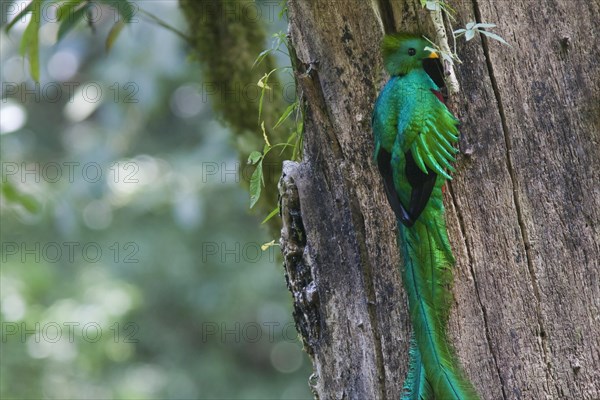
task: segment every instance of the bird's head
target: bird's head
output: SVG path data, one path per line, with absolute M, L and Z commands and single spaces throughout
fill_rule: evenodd
M 417 35 L 406 33 L 397 33 L 390 35 L 386 35 L 383 40 L 382 45 L 382 51 L 385 69 L 391 76 L 406 74 L 412 70 L 416 69 L 423 68 L 423 60 L 429 58 L 439 58 L 437 53 L 424 49 L 430 45 L 428 41 L 422 37 Z

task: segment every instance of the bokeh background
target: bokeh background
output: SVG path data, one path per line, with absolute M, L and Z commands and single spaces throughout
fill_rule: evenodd
M 198 61 L 190 57 L 189 45 L 180 36 L 142 16 L 125 28 L 108 54 L 104 45 L 111 26 L 101 20 L 92 27 L 80 24 L 57 43 L 58 23 L 43 23 L 40 32 L 40 85 L 31 80 L 26 61 L 19 54 L 19 44 L 27 23 L 26 19 L 0 35 L 2 98 L 0 105 L 0 152 L 2 169 L 0 302 L 2 333 L 0 361 L 0 398 L 5 399 L 227 399 L 311 399 L 309 387 L 310 363 L 301 346 L 291 318 L 291 298 L 287 290 L 278 247 L 260 248 L 277 237 L 260 223 L 266 215 L 249 210 L 249 190 L 243 186 L 253 169 L 240 163 L 240 142 L 222 122 L 216 120 L 211 97 L 200 77 Z M 176 0 L 138 2 L 140 7 L 185 33 L 188 27 Z M 274 15 L 264 23 L 270 33 L 285 30 L 286 21 Z M 22 6 L 28 2 L 2 2 L 2 25 L 16 16 L 10 4 Z M 276 62 L 290 63 L 282 55 Z M 263 47 L 270 47 L 270 36 Z

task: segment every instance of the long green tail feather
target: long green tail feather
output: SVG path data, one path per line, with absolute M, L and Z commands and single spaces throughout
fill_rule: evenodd
M 451 267 L 454 261 L 451 253 L 441 209 L 429 206 L 428 215 L 423 220 L 428 222 L 417 221 L 413 227 L 409 228 L 399 223 L 400 240 L 404 255 L 405 267 L 403 274 L 404 285 L 408 295 L 416 348 L 417 355 L 410 357 L 414 358 L 405 387 L 405 399 L 434 399 L 426 392 L 419 393 L 416 369 L 420 363 L 426 375 L 425 380 L 435 394 L 436 399 L 451 400 L 473 400 L 479 398 L 474 389 L 459 369 L 457 358 L 449 347 L 446 335 L 446 326 L 452 297 L 448 288 L 451 282 Z
M 433 399 L 433 394 L 431 386 L 427 380 L 425 371 L 419 350 L 413 335 L 411 339 L 409 354 L 409 370 L 404 385 L 401 400 L 429 400 Z

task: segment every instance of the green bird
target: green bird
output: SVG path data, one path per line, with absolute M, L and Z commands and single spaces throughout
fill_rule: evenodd
M 403 283 L 408 296 L 413 332 L 411 342 L 409 372 L 404 385 L 403 399 L 471 400 L 479 398 L 473 387 L 461 371 L 457 358 L 448 342 L 446 331 L 452 297 L 449 288 L 452 281 L 452 268 L 454 261 L 446 229 L 442 191 L 445 181 L 452 178 L 447 171 L 454 171 L 452 164 L 458 151 L 454 146 L 458 140 L 458 121 L 446 107 L 439 88 L 424 70 L 423 61 L 428 58 L 439 58 L 436 53 L 427 49 L 428 43 L 423 37 L 401 33 L 385 36 L 382 46 L 384 67 L 391 77 L 376 100 L 372 123 L 374 135 L 374 157 L 384 181 L 387 196 L 398 222 L 399 244 L 404 256 Z

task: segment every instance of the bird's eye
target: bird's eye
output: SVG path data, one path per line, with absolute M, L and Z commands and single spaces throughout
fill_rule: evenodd
M 416 50 L 413 48 L 409 48 L 408 51 L 408 55 L 410 56 L 414 56 L 416 54 Z

